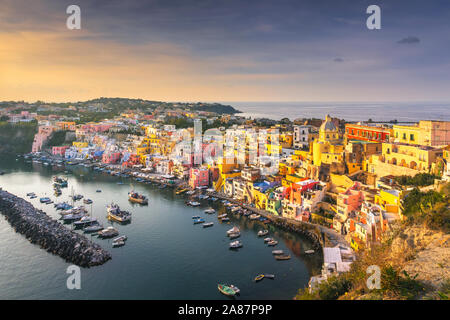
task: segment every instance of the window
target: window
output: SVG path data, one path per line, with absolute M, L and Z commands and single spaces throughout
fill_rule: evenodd
M 414 141 L 414 134 L 410 134 L 410 140 L 413 141 Z
M 406 133 L 403 133 L 403 139 L 406 140 Z

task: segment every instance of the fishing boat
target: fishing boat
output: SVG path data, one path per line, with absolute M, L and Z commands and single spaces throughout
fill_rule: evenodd
M 84 216 L 79 220 L 74 222 L 74 225 L 76 228 L 80 228 L 90 224 L 95 221 L 97 221 L 97 219 L 89 216 Z
M 202 218 L 198 218 L 200 219 L 194 219 L 193 224 L 198 224 L 203 223 L 206 221 Z
M 236 226 L 234 226 L 234 227 L 230 229 L 227 231 L 227 235 L 229 235 L 235 233 L 239 233 L 240 231 L 240 229 Z
M 282 250 L 273 250 L 272 253 L 274 255 L 280 255 L 284 254 L 284 251 Z
M 131 220 L 131 213 L 121 210 L 119 206 L 116 204 L 112 203 L 112 204 L 107 206 L 107 209 L 108 219 L 113 220 L 119 222 L 127 222 Z
M 288 260 L 292 257 L 289 254 L 285 255 L 287 254 L 283 254 L 281 255 L 276 255 L 274 256 L 276 260 Z
M 84 213 L 74 213 L 76 214 L 71 214 L 65 215 L 60 219 L 63 219 L 64 222 L 67 222 L 76 221 L 81 219 L 86 216 L 85 215 Z
M 269 247 L 270 246 L 274 246 L 278 244 L 278 241 L 274 240 L 272 240 L 267 243 Z
M 312 254 L 316 251 L 312 250 L 306 250 L 305 253 L 308 254 Z
M 211 208 L 209 208 L 203 211 L 207 214 L 212 214 L 216 212 L 215 209 Z
M 203 225 L 203 229 L 204 228 L 210 227 L 214 225 L 214 223 L 213 222 L 209 222 L 207 223 L 203 223 L 202 227 Z
M 147 197 L 136 192 L 131 191 L 131 192 L 128 193 L 128 200 L 131 202 L 138 203 L 144 205 L 148 204 L 148 200 Z
M 236 295 L 236 291 L 229 286 L 228 286 L 224 284 L 218 284 L 218 290 L 223 294 L 227 296 L 234 296 Z
M 260 281 L 266 276 L 264 274 L 260 274 L 258 275 L 254 278 L 255 283 L 256 282 Z
M 117 236 L 119 234 L 118 230 L 110 226 L 105 229 L 103 229 L 98 232 L 98 236 L 101 238 L 109 238 Z
M 237 240 L 232 242 L 229 245 L 230 249 L 234 249 L 241 248 L 243 245 L 241 241 Z
M 268 230 L 261 230 L 259 231 L 258 231 L 257 235 L 260 237 L 267 235 L 269 232 Z

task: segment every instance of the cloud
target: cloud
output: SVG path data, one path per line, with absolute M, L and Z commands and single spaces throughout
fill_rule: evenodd
M 409 36 L 409 37 L 404 38 L 398 41 L 397 42 L 397 43 L 402 44 L 413 44 L 421 42 L 419 41 L 421 40 L 417 37 L 413 36 Z
M 344 59 L 337 57 L 339 58 L 334 58 L 333 61 L 336 62 L 341 63 L 339 62 L 344 62 Z

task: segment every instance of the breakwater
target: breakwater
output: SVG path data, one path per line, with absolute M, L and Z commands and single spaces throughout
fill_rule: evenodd
M 90 267 L 103 264 L 111 258 L 111 254 L 105 250 L 99 245 L 89 240 L 84 236 L 68 229 L 41 210 L 36 209 L 32 204 L 25 200 L 5 191 L 0 190 L 0 211 L 15 230 L 17 232 L 24 235 L 31 243 L 36 244 L 48 252 L 58 255 L 67 261 L 82 267 Z

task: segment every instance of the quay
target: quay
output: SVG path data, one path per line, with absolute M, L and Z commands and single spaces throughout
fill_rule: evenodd
M 105 250 L 99 245 L 87 239 L 86 237 L 68 229 L 42 211 L 35 208 L 32 204 L 25 200 L 3 190 L 0 190 L 0 211 L 15 230 L 17 232 L 24 235 L 31 243 L 39 245 L 42 249 L 59 256 L 68 262 L 83 267 L 89 267 L 101 265 L 111 259 L 111 254 Z

